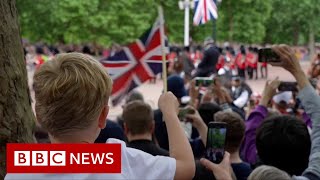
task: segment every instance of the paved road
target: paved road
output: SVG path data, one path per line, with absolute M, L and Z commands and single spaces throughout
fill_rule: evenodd
M 152 108 L 157 108 L 157 102 L 160 95 L 163 89 L 161 80 L 158 80 L 156 84 L 152 84 L 146 83 L 136 89 L 139 91 L 143 94 L 146 101 L 150 104 Z M 268 79 L 273 79 L 277 77 L 277 76 L 281 79 L 279 80 L 288 81 L 294 81 L 293 76 L 286 71 L 281 68 L 269 66 L 268 68 L 269 70 L 269 75 Z M 258 92 L 261 93 L 263 89 L 266 79 L 260 79 L 256 80 L 251 80 L 247 81 L 248 83 L 252 88 L 254 92 Z M 111 107 L 110 111 L 109 116 L 110 119 L 114 119 L 117 115 L 121 114 L 122 110 L 121 105 L 116 107 Z M 302 62 L 301 64 L 304 70 L 306 71 L 310 63 L 306 62 Z M 32 72 L 31 74 L 29 70 L 28 75 L 29 79 L 33 78 L 32 77 Z M 33 97 L 33 91 L 31 94 L 32 94 Z M 29 84 L 31 85 L 31 81 Z
M 163 89 L 162 86 L 162 81 L 158 80 L 156 84 L 152 84 L 146 83 L 136 89 L 139 91 L 143 94 L 146 101 L 150 104 L 152 108 L 157 108 L 157 102 L 160 95 Z M 275 77 L 279 77 L 280 80 L 285 81 L 294 81 L 294 79 L 292 75 L 282 68 L 269 66 L 268 69 L 268 80 L 271 80 L 277 78 Z M 262 93 L 265 83 L 267 79 L 260 79 L 256 80 L 249 80 L 247 81 L 249 85 L 250 85 L 254 92 L 257 92 Z M 122 110 L 121 106 L 117 106 L 119 107 L 111 107 L 110 111 L 109 116 L 110 119 L 114 119 L 117 115 L 121 114 Z M 302 62 L 301 64 L 304 70 L 306 71 L 309 65 L 309 62 Z M 260 73 L 259 71 L 259 75 L 260 77 Z

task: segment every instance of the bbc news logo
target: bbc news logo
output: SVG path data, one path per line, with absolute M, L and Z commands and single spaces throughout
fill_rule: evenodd
M 14 151 L 14 166 L 62 166 L 66 166 L 66 152 L 64 151 Z
M 7 144 L 7 172 L 10 173 L 121 173 L 121 144 Z

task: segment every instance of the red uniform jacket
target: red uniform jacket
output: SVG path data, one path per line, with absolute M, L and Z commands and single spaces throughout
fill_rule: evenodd
M 247 66 L 253 68 L 257 68 L 257 56 L 254 54 L 249 52 L 249 53 L 246 54 L 246 62 Z
M 236 66 L 240 69 L 245 69 L 246 67 L 246 58 L 243 54 L 239 53 L 238 53 L 236 57 L 235 62 Z

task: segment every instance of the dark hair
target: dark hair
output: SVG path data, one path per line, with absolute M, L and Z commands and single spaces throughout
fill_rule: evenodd
M 307 127 L 304 122 L 297 118 L 293 116 L 283 115 L 276 115 L 265 119 L 265 120 L 260 126 L 257 130 L 256 143 L 258 153 L 259 157 L 264 164 L 274 166 L 280 169 L 285 171 L 291 175 L 301 175 L 303 171 L 307 168 L 311 145 L 310 135 L 309 135 Z
M 201 117 L 207 126 L 210 123 L 208 122 L 213 122 L 214 120 L 214 114 L 222 110 L 220 106 L 214 103 L 203 103 L 202 105 L 201 103 L 198 109 L 198 111 Z
M 240 49 L 241 54 L 245 55 L 246 54 L 246 50 L 244 45 L 242 45 L 241 44 Z
M 85 45 L 84 47 L 83 45 L 82 52 L 85 54 L 92 54 L 91 50 L 89 46 Z
M 125 124 L 129 131 L 132 135 L 136 135 L 143 134 L 149 131 L 154 121 L 154 115 L 151 107 L 147 104 L 140 100 L 136 100 L 138 101 L 133 101 L 127 104 L 124 108 L 122 116 Z
M 43 47 L 39 46 L 37 46 L 36 49 L 36 53 L 39 54 L 44 54 Z
M 240 147 L 244 137 L 245 131 L 245 126 L 244 121 L 237 113 L 233 112 L 217 112 L 214 116 L 215 121 L 218 122 L 225 122 L 227 125 L 227 130 L 226 141 L 225 150 L 229 152 L 229 153 L 233 153 L 237 151 Z

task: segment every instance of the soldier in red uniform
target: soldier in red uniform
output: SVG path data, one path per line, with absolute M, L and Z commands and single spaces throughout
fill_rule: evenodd
M 250 80 L 251 79 L 253 78 L 254 69 L 255 71 L 257 67 L 257 55 L 255 53 L 253 48 L 251 47 L 249 47 L 249 51 L 246 55 L 246 58 L 247 72 Z M 257 78 L 257 72 L 256 74 L 256 80 Z
M 253 53 L 255 57 L 253 63 L 254 61 L 253 65 L 254 63 L 253 70 L 254 75 L 255 73 L 255 78 L 257 81 L 258 77 L 258 48 L 254 47 L 256 48 L 253 48 Z
M 267 62 L 261 62 L 260 65 L 261 77 L 263 78 L 267 78 L 268 77 Z
M 240 52 L 238 53 L 236 57 L 235 62 L 236 65 L 238 70 L 238 74 L 241 78 L 245 79 L 246 62 L 246 51 L 244 46 L 242 45 L 240 48 Z

